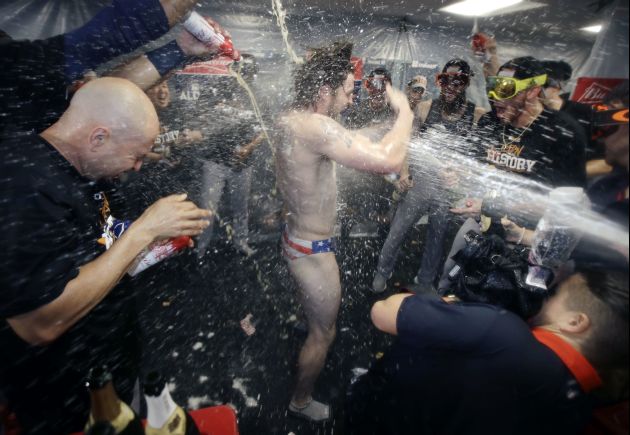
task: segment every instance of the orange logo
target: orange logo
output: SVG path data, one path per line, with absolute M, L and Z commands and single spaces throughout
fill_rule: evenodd
M 629 115 L 628 113 L 629 109 L 625 109 L 617 112 L 613 114 L 612 119 L 618 122 L 629 122 Z

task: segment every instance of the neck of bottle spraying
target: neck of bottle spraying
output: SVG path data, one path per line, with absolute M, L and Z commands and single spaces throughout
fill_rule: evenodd
M 149 426 L 155 428 L 161 428 L 168 420 L 175 411 L 177 407 L 171 396 L 167 386 L 165 385 L 160 395 L 156 396 L 144 395 L 147 403 L 147 421 Z

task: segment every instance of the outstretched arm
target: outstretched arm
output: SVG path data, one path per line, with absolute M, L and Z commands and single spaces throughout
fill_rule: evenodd
M 219 48 L 201 42 L 184 28 L 175 40 L 157 49 L 140 56 L 114 69 L 105 75 L 128 79 L 145 91 L 167 76 L 173 71 L 196 57 L 210 57 L 217 54 Z M 206 18 L 209 24 L 215 28 L 220 34 L 229 35 L 223 28 L 210 18 Z M 235 50 L 233 57 L 237 58 L 241 55 Z
M 392 107 L 398 111 L 398 117 L 391 131 L 379 142 L 374 142 L 360 133 L 349 131 L 331 118 L 321 115 L 314 115 L 311 120 L 301 125 L 297 133 L 303 141 L 316 151 L 343 165 L 363 171 L 379 173 L 399 173 L 404 163 L 411 134 L 413 119 L 413 115 L 406 98 L 400 91 L 395 91 L 388 85 L 388 94 Z
M 66 69 L 65 74 L 68 84 L 80 78 L 86 70 L 95 70 L 100 65 L 120 55 L 128 53 L 145 44 L 160 37 L 176 24 L 192 9 L 196 2 L 191 0 L 114 0 L 111 5 L 104 8 L 83 26 L 64 35 L 64 50 Z

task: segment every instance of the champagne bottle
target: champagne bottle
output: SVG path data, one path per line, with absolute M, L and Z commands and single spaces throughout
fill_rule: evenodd
M 101 366 L 90 369 L 86 385 L 89 390 L 91 401 L 91 409 L 89 418 L 85 428 L 86 433 L 90 432 L 97 423 L 106 422 L 114 429 L 114 434 L 119 435 L 143 435 L 144 433 L 140 419 L 129 406 L 120 400 L 114 388 L 112 380 L 112 375 L 107 366 Z
M 199 431 L 191 416 L 173 401 L 165 381 L 161 374 L 156 371 L 152 371 L 146 376 L 144 384 L 144 393 L 147 404 L 147 425 L 145 429 L 146 435 L 199 435 Z

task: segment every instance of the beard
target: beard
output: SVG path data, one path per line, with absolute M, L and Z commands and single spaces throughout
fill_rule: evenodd
M 458 95 L 452 102 L 448 102 L 445 98 L 441 97 L 439 101 L 442 111 L 448 115 L 452 115 L 458 113 L 461 109 L 461 108 L 465 106 L 466 102 L 466 96 L 465 92 Z

